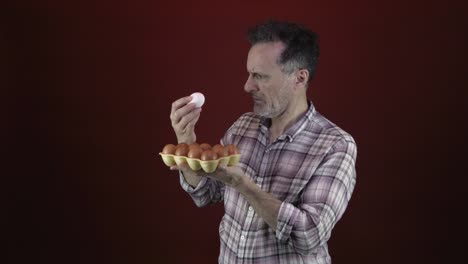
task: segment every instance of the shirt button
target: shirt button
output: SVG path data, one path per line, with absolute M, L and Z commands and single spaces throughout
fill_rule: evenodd
M 241 235 L 241 240 L 244 240 L 245 238 L 245 236 L 243 235 Z
M 250 211 L 252 211 L 253 209 L 250 205 L 248 209 Z

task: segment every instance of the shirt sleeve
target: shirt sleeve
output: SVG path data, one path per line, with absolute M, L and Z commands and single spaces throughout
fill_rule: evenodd
M 325 157 L 306 186 L 298 206 L 283 201 L 280 207 L 277 224 L 276 236 L 279 241 L 290 243 L 300 254 L 307 255 L 315 252 L 317 247 L 321 246 L 329 239 L 332 229 L 344 213 L 352 194 L 356 180 L 356 174 L 355 165 L 357 150 L 355 142 L 343 139 L 335 143 Z
M 198 207 L 204 207 L 204 206 L 222 201 L 224 197 L 224 193 L 225 185 L 219 181 L 205 177 L 204 176 L 194 189 L 186 180 L 181 171 L 179 171 L 180 183 L 182 188 L 190 195 L 194 202 Z
M 198 185 L 194 188 L 186 181 L 181 171 L 179 171 L 180 183 L 181 187 L 189 194 L 195 203 L 199 207 L 203 207 L 210 204 L 220 202 L 224 200 L 225 186 L 222 182 L 212 179 L 205 177 L 204 176 Z M 233 143 L 233 137 L 231 132 L 238 122 L 237 120 L 226 132 L 220 141 L 221 145 L 225 146 L 225 145 Z

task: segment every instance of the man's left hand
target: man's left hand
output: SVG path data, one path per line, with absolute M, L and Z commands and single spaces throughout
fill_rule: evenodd
M 228 166 L 220 164 L 218 167 L 213 173 L 207 173 L 206 176 L 220 181 L 231 187 L 236 187 L 241 181 L 245 175 L 240 167 L 236 166 Z

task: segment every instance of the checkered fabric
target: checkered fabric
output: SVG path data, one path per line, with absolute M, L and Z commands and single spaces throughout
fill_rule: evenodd
M 238 191 L 210 178 L 203 178 L 196 188 L 192 188 L 180 174 L 180 182 L 183 189 L 190 194 L 196 205 L 200 207 L 213 203 L 224 201 L 225 213 L 219 226 L 220 242 L 219 263 L 266 263 L 270 264 L 283 263 L 331 263 L 327 245 L 332 229 L 343 214 L 351 197 L 356 181 L 355 163 L 357 152 L 356 145 L 352 136 L 318 113 L 310 100 L 309 108 L 305 115 L 270 145 L 268 130 L 271 120 L 249 113 L 244 114 L 230 127 L 221 140 L 221 145 L 234 144 L 239 148 L 241 155 L 240 166 L 246 175 L 265 191 L 282 201 L 278 218 L 277 230 L 273 230 L 255 211 Z

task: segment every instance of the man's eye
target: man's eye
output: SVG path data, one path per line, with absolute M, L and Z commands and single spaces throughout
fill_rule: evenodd
M 254 78 L 256 79 L 260 79 L 264 76 L 262 76 L 258 74 L 254 74 Z

